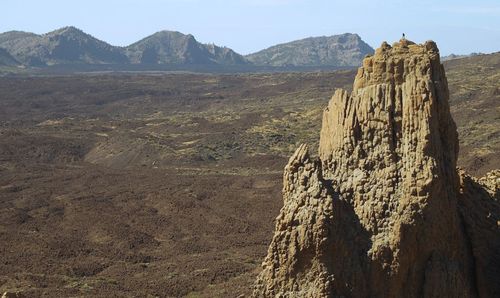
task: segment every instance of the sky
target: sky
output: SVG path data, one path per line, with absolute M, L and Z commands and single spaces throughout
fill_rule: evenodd
M 198 41 L 229 47 L 242 54 L 248 54 L 276 44 L 313 36 L 335 35 L 348 32 L 359 34 L 363 40 L 376 49 L 384 40 L 390 43 L 398 40 L 404 31 L 406 38 L 419 43 L 431 39 L 437 42 L 442 55 L 478 52 L 488 53 L 500 51 L 500 0 L 388 0 L 384 1 L 336 0 L 84 0 L 0 0 L 3 13 L 0 22 L 0 32 L 19 30 L 41 34 L 66 26 L 74 26 L 113 45 L 126 46 L 160 30 L 173 30 L 193 34 Z

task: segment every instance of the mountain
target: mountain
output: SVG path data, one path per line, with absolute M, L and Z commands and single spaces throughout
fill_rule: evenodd
M 0 44 L 4 46 L 2 47 L 6 47 L 12 44 L 13 44 L 18 40 L 38 37 L 39 35 L 33 33 L 20 31 L 9 31 L 0 34 Z
M 0 35 L 0 47 L 4 48 L 19 61 L 24 64 L 30 66 L 41 66 L 59 64 L 114 64 L 125 63 L 128 61 L 122 49 L 110 45 L 89 35 L 74 27 L 66 27 L 41 35 L 30 33 L 15 31 L 7 32 Z
M 111 70 L 186 69 L 194 70 L 198 69 L 222 71 L 226 70 L 237 71 L 272 71 L 289 68 L 332 67 L 341 67 L 358 66 L 365 55 L 373 53 L 373 49 L 368 45 L 356 34 L 345 34 L 326 37 L 313 37 L 284 44 L 277 45 L 257 53 L 251 54 L 245 57 L 226 47 L 222 47 L 212 44 L 204 44 L 197 41 L 193 35 L 172 31 L 160 31 L 126 47 L 119 47 L 111 45 L 88 34 L 79 29 L 69 26 L 41 35 L 19 31 L 11 31 L 0 34 L 0 47 L 6 50 L 16 61 L 25 66 L 43 68 L 48 66 L 61 65 L 58 69 L 79 70 Z
M 0 48 L 0 66 L 14 66 L 19 65 L 19 62 L 14 58 L 4 49 Z
M 127 47 L 126 51 L 131 63 L 138 64 L 213 64 L 232 65 L 247 64 L 245 58 L 226 47 L 221 47 L 211 44 L 204 44 L 200 43 L 190 34 L 186 35 L 175 31 L 160 31 L 137 42 Z
M 369 54 L 373 54 L 374 50 L 367 44 L 356 34 L 345 33 L 340 35 L 317 37 L 312 37 L 273 46 L 267 49 L 245 56 L 250 61 L 256 65 L 280 67 L 285 66 L 359 66 L 365 55 Z
M 338 88 L 324 111 L 317 158 L 310 156 L 307 145 L 301 145 L 288 161 L 283 178 L 283 206 L 276 220 L 275 232 L 255 285 L 254 297 L 500 297 L 500 249 L 500 206 L 498 190 L 500 171 L 496 170 L 477 180 L 456 168 L 459 149 L 457 128 L 450 112 L 448 83 L 436 44 L 431 41 L 418 45 L 405 39 L 391 46 L 385 43 L 371 56 L 363 59 L 363 67 L 358 70 L 351 93 Z
M 19 31 L 11 31 L 0 34 L 0 48 L 3 48 L 18 61 L 24 65 L 41 67 L 60 64 L 67 65 L 73 64 L 82 65 L 88 65 L 111 64 L 115 65 L 142 64 L 146 65 L 159 64 L 182 65 L 245 65 L 249 63 L 245 58 L 227 47 L 221 47 L 211 44 L 201 44 L 190 34 L 186 35 L 178 32 L 170 31 L 160 31 L 125 48 L 113 46 L 95 38 L 74 27 L 65 27 L 42 35 Z

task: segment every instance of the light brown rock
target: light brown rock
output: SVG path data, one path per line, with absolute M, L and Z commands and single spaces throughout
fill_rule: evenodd
M 24 296 L 21 292 L 12 292 L 6 291 L 8 292 L 4 292 L 1 297 L 4 298 L 25 298 L 25 294 Z
M 474 185 L 457 172 L 458 138 L 455 124 L 450 114 L 448 104 L 449 94 L 444 70 L 439 60 L 439 50 L 433 41 L 418 45 L 406 39 L 391 46 L 384 42 L 372 57 L 365 58 L 357 74 L 351 94 L 343 90 L 337 90 L 324 112 L 319 151 L 320 160 L 312 160 L 303 144 L 291 158 L 284 173 L 284 205 L 277 219 L 275 234 L 256 284 L 254 296 L 277 297 L 491 297 L 500 293 L 500 286 L 493 282 L 500 271 L 500 233 L 496 224 L 500 217 L 498 205 L 492 197 L 496 190 L 487 191 L 481 184 Z M 476 203 L 482 207 L 473 211 L 468 210 Z M 489 211 L 491 216 L 486 221 L 475 217 L 485 217 Z
M 490 194 L 497 202 L 500 202 L 500 169 L 499 169 L 488 172 L 485 176 L 484 176 L 478 180 L 478 184 L 479 182 Z

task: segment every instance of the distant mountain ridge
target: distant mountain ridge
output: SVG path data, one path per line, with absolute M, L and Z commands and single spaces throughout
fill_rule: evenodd
M 346 67 L 359 66 L 363 57 L 367 54 L 373 53 L 373 49 L 368 45 L 356 34 L 349 33 L 327 37 L 314 37 L 275 46 L 259 52 L 245 56 L 239 54 L 227 47 L 222 47 L 212 44 L 204 44 L 197 41 L 193 35 L 172 31 L 159 31 L 126 47 L 113 46 L 88 34 L 77 28 L 69 26 L 44 34 L 37 34 L 19 31 L 11 31 L 0 34 L 0 49 L 4 50 L 0 55 L 0 65 L 21 65 L 29 67 L 44 68 L 49 66 L 70 67 L 80 67 L 87 70 L 89 66 L 104 66 L 109 65 L 108 70 L 117 69 L 121 70 L 134 69 L 143 70 L 182 67 L 205 66 L 206 70 L 215 67 L 219 69 L 244 70 L 262 69 L 266 70 L 315 67 Z
M 235 65 L 248 63 L 243 57 L 227 47 L 221 47 L 211 44 L 204 44 L 197 42 L 193 35 L 189 34 L 187 35 L 174 31 L 160 31 L 137 42 L 127 47 L 126 51 L 131 63 L 154 64 L 222 64 Z
M 482 55 L 486 55 L 483 53 L 479 53 L 461 54 L 453 54 L 453 53 L 451 54 L 446 56 L 442 56 L 441 59 L 441 61 L 447 61 L 452 60 L 465 58 L 478 56 Z
M 276 66 L 274 67 L 287 66 L 322 66 L 326 65 L 337 66 L 349 66 L 356 67 L 360 65 L 363 58 L 368 54 L 374 54 L 374 49 L 364 42 L 357 34 L 346 33 L 340 35 L 316 37 L 311 37 L 286 43 L 276 45 L 269 48 L 246 56 L 248 60 L 257 65 Z
M 19 31 L 11 31 L 0 34 L 0 48 L 5 50 L 18 61 L 27 66 L 38 67 L 71 64 L 87 64 L 91 65 L 108 64 L 124 65 L 129 64 L 156 64 L 201 65 L 209 64 L 218 65 L 244 65 L 249 63 L 246 59 L 229 48 L 200 43 L 191 35 L 186 35 L 179 32 L 169 31 L 160 31 L 137 42 L 127 47 L 121 47 L 113 46 L 90 35 L 77 28 L 69 26 L 41 35 Z

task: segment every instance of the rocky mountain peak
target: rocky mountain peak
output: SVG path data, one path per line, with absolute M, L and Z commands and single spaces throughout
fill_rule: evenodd
M 448 107 L 449 95 L 445 73 L 439 59 L 439 50 L 433 41 L 417 44 L 407 40 L 401 40 L 391 46 L 384 42 L 373 56 L 366 57 L 358 71 L 351 94 L 343 90 L 337 90 L 324 111 L 319 150 L 319 160 L 309 157 L 307 146 L 301 146 L 292 157 L 285 169 L 283 194 L 284 205 L 277 220 L 275 233 L 256 285 L 255 296 L 314 297 L 492 297 L 500 292 L 500 288 L 494 280 L 500 269 L 500 235 L 499 231 L 500 207 L 485 186 L 457 171 L 458 135 Z M 477 217 L 482 219 L 478 226 L 475 221 Z M 487 269 L 486 262 L 494 263 Z M 476 204 L 477 208 L 467 207 Z

